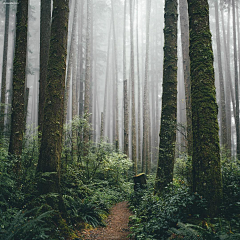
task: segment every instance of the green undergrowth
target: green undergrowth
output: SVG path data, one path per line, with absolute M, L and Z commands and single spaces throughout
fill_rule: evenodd
M 191 172 L 190 159 L 186 157 L 177 160 L 175 167 L 174 181 L 166 188 L 164 193 L 160 196 L 153 195 L 154 185 L 154 180 L 155 176 L 149 176 L 148 182 L 146 188 L 133 193 L 130 198 L 130 202 L 131 208 L 134 214 L 131 218 L 131 227 L 132 235 L 136 240 L 183 239 L 210 239 L 208 240 L 216 239 L 220 240 L 225 239 L 240 239 L 240 225 L 239 221 L 240 215 L 240 162 L 234 159 L 222 158 L 222 165 L 223 193 L 223 200 L 220 213 L 216 218 L 208 218 L 207 203 L 205 199 L 197 193 L 193 193 L 189 185 L 191 181 L 190 172 Z
M 21 157 L 21 169 L 20 173 L 17 177 L 13 171 L 16 161 L 16 157 L 8 155 L 8 142 L 1 139 L 0 153 L 0 239 L 18 240 L 27 239 L 77 239 L 79 231 L 85 228 L 91 228 L 105 225 L 105 220 L 109 213 L 110 208 L 119 201 L 124 201 L 132 190 L 132 183 L 129 183 L 126 174 L 132 166 L 131 161 L 125 155 L 118 151 L 114 150 L 113 146 L 104 142 L 97 144 L 90 142 L 88 144 L 88 154 L 83 156 L 82 149 L 85 147 L 82 139 L 82 124 L 87 124 L 83 120 L 77 119 L 77 123 L 74 127 L 79 129 L 77 149 L 73 149 L 70 128 L 66 128 L 61 164 L 61 194 L 51 193 L 44 195 L 39 195 L 37 185 L 36 169 L 38 160 L 38 136 L 31 134 L 25 136 L 23 153 Z M 54 209 L 50 203 L 60 206 L 58 210 Z

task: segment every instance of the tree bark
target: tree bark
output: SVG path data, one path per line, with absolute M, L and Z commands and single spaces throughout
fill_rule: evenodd
M 15 54 L 13 66 L 13 84 L 12 103 L 11 126 L 10 140 L 9 149 L 9 153 L 20 157 L 22 153 L 22 146 L 23 136 L 25 129 L 25 120 L 24 122 L 25 117 L 24 113 L 25 93 L 26 71 L 27 42 L 28 17 L 28 0 L 19 0 L 17 5 L 16 26 L 16 33 Z M 20 160 L 16 165 L 16 172 L 20 172 Z
M 132 90 L 132 113 L 132 128 L 131 126 L 132 134 L 132 152 L 133 170 L 136 175 L 137 173 L 137 165 L 136 146 L 136 125 L 135 106 L 135 80 L 134 73 L 135 75 L 134 68 L 134 52 L 133 33 L 133 13 L 132 0 L 130 0 L 130 28 L 131 54 L 131 84 Z
M 115 75 L 115 81 L 114 79 L 115 85 L 115 91 L 114 89 L 115 95 L 115 107 L 114 105 L 115 111 L 115 116 L 116 120 L 115 127 L 115 133 L 114 140 L 116 148 L 117 151 L 119 147 L 119 127 L 118 110 L 118 60 L 117 56 L 118 54 L 117 50 L 116 31 L 115 22 L 114 11 L 114 7 L 113 0 L 111 0 L 112 12 L 113 30 L 113 35 L 114 47 L 114 51 Z
M 224 81 L 223 77 L 222 64 L 221 45 L 220 40 L 219 19 L 219 12 L 218 1 L 215 1 L 215 10 L 216 28 L 216 32 L 217 52 L 217 59 L 219 75 L 220 91 L 220 121 L 221 125 L 220 129 L 221 143 L 223 147 L 226 147 L 227 145 L 227 126 L 226 115 L 225 96 Z
M 41 175 L 42 181 L 40 180 L 38 184 L 38 189 L 40 194 L 55 193 L 60 193 L 60 163 L 62 148 L 62 139 L 64 119 L 64 94 L 65 84 L 66 62 L 68 23 L 69 2 L 65 0 L 53 0 L 53 10 L 51 32 L 51 38 L 50 45 L 48 69 L 45 106 L 44 113 L 44 120 L 42 138 L 40 149 L 40 153 L 37 170 Z
M 235 120 L 236 126 L 236 130 L 237 148 L 237 157 L 239 160 L 240 156 L 240 138 L 239 119 L 239 86 L 238 77 L 237 56 L 237 52 L 236 33 L 236 23 L 235 4 L 235 0 L 232 0 L 232 4 L 233 20 L 233 39 L 234 57 L 234 63 L 235 81 L 235 92 L 236 110 L 236 116 Z
M 8 47 L 9 25 L 9 14 L 10 4 L 10 0 L 6 0 L 5 5 L 6 6 L 5 11 L 5 18 L 4 37 L 3 55 L 2 68 L 2 72 L 1 91 L 1 97 L 0 116 L 0 135 L 4 136 L 4 128 L 5 124 L 4 124 L 6 104 L 6 84 L 7 66 Z
M 143 103 L 143 139 L 142 144 L 143 142 L 142 153 L 142 171 L 143 173 L 147 173 L 149 169 L 148 169 L 149 155 L 149 150 L 148 146 L 149 142 L 149 127 L 150 122 L 148 121 L 150 112 L 149 111 L 149 76 L 149 32 L 151 3 L 151 0 L 148 1 L 146 12 L 147 11 L 146 31 L 146 46 L 145 65 L 145 75 L 144 84 Z
M 138 163 L 140 164 L 142 160 L 141 145 L 141 96 L 140 83 L 141 85 L 140 78 L 140 71 L 139 54 L 139 29 L 138 24 L 139 16 L 138 18 L 139 1 L 137 1 L 136 6 L 136 32 L 137 56 L 137 67 L 138 85 L 138 114 L 137 112 L 138 118 L 138 146 L 137 144 L 138 150 Z
M 157 171 L 155 186 L 155 192 L 159 193 L 163 191 L 167 185 L 173 181 L 173 172 L 175 153 L 176 132 L 177 104 L 177 23 L 178 19 L 177 8 L 177 0 L 165 0 L 165 22 L 164 35 L 165 39 L 164 50 L 163 85 L 162 106 L 162 112 L 160 132 L 160 136 L 159 155 Z
M 232 135 L 231 130 L 232 120 L 231 122 L 232 117 L 231 108 L 231 100 L 232 102 L 234 117 L 235 120 L 235 114 L 236 112 L 234 95 L 233 91 L 231 75 L 230 70 L 229 54 L 227 46 L 227 42 L 225 29 L 224 20 L 223 9 L 221 8 L 222 28 L 223 35 L 223 39 L 225 58 L 225 62 L 226 66 L 225 71 L 225 78 L 226 84 L 225 82 L 226 90 L 226 109 L 227 129 L 227 149 L 229 150 L 230 156 L 231 154 L 231 137 Z
M 90 115 L 89 117 L 90 111 L 90 94 L 91 94 L 90 90 L 91 78 L 90 80 L 91 74 L 91 47 L 90 43 L 91 43 L 90 39 L 91 31 L 91 20 L 92 22 L 91 16 L 91 12 L 92 0 L 88 0 L 87 3 L 87 21 L 86 40 L 86 55 L 85 80 L 85 84 L 84 103 L 84 117 L 90 125 Z M 89 129 L 85 129 L 84 132 L 84 137 L 83 135 L 85 147 L 84 148 L 84 155 L 86 155 L 88 151 L 88 145 L 90 137 L 90 133 Z
M 128 101 L 127 84 L 127 80 L 124 80 L 123 97 L 124 95 L 124 105 L 123 110 L 124 108 L 124 153 L 128 156 L 129 156 L 129 152 L 128 139 L 128 127 L 129 123 L 128 118 L 129 120 L 128 111 Z
M 185 94 L 186 108 L 187 128 L 187 151 L 189 156 L 192 156 L 192 120 L 191 99 L 191 90 L 190 69 L 189 48 L 189 30 L 188 13 L 188 9 L 187 0 L 180 0 L 179 3 L 180 20 L 181 30 L 182 51 L 184 76 Z
M 188 0 L 189 21 L 190 33 L 190 63 L 192 107 L 193 141 L 193 155 L 192 159 L 193 171 L 193 191 L 197 192 L 205 198 L 208 202 L 208 214 L 211 216 L 215 216 L 218 212 L 222 197 L 222 189 L 221 174 L 220 159 L 219 138 L 218 133 L 219 129 L 218 125 L 217 116 L 218 109 L 216 101 L 215 80 L 214 75 L 212 46 L 210 29 L 209 28 L 209 6 L 207 0 Z
M 51 26 L 51 0 L 41 0 L 41 7 L 40 28 L 40 65 L 39 86 L 39 101 L 38 108 L 39 106 L 38 115 L 39 137 L 40 139 L 42 132 L 43 128 L 44 116 L 45 94 L 47 78 L 47 68 L 49 53 L 50 40 Z

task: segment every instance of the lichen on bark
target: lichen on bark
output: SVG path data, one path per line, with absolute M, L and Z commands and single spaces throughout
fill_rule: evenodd
M 190 35 L 190 59 L 191 63 L 190 67 L 191 77 L 192 116 L 193 138 L 193 155 L 192 159 L 193 171 L 193 191 L 197 192 L 208 200 L 208 212 L 210 216 L 216 215 L 222 198 L 222 188 L 220 163 L 219 140 L 218 132 L 219 130 L 217 118 L 218 109 L 216 101 L 216 95 L 214 81 L 215 81 L 213 63 L 213 57 L 211 37 L 209 26 L 209 6 L 207 0 L 188 0 Z
M 164 48 L 164 55 L 163 78 L 163 84 L 162 107 L 162 112 L 160 132 L 159 158 L 155 186 L 155 192 L 158 193 L 162 192 L 168 184 L 172 182 L 173 178 L 173 172 L 175 153 L 176 131 L 177 100 L 177 23 L 178 19 L 177 8 L 177 0 L 165 0 L 165 22 L 164 35 L 165 39 Z
M 44 194 L 54 192 L 59 194 L 60 170 L 60 162 L 62 147 L 62 139 L 64 115 L 64 96 L 65 82 L 66 60 L 68 21 L 69 2 L 64 0 L 55 0 L 53 3 L 53 13 L 51 29 L 51 35 L 49 57 L 47 81 L 45 106 L 44 111 L 44 119 L 41 145 L 40 149 L 40 153 L 37 170 L 41 174 L 45 181 L 45 183 L 39 182 L 39 192 Z

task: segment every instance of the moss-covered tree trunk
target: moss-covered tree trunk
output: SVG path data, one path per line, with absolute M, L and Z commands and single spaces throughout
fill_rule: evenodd
M 218 132 L 219 130 L 217 118 L 218 109 L 216 101 L 216 95 L 214 83 L 215 77 L 214 79 L 213 57 L 211 37 L 209 26 L 209 6 L 207 0 L 188 0 L 189 21 L 190 33 L 190 62 L 192 107 L 193 144 L 193 155 L 192 159 L 193 169 L 193 191 L 197 192 L 208 200 L 208 212 L 210 216 L 214 216 L 218 211 L 222 196 L 221 172 L 220 165 L 219 140 Z
M 9 27 L 9 13 L 10 5 L 9 0 L 6 0 L 5 5 L 6 6 L 5 11 L 5 18 L 4 37 L 3 55 L 2 66 L 2 70 L 1 89 L 1 97 L 0 116 L 0 135 L 3 135 L 4 131 L 4 125 L 5 112 L 6 96 L 6 85 L 7 67 L 7 63 L 8 49 L 8 45 Z
M 177 23 L 178 19 L 177 8 L 177 0 L 165 0 L 165 21 L 164 36 L 165 40 L 164 47 L 164 54 L 163 77 L 163 84 L 162 107 L 160 134 L 159 155 L 155 186 L 155 192 L 158 193 L 164 190 L 167 185 L 173 181 L 173 172 L 175 153 L 176 131 L 177 103 Z
M 46 98 L 44 112 L 44 118 L 42 138 L 40 149 L 40 153 L 37 170 L 41 174 L 44 181 L 40 181 L 38 185 L 40 194 L 53 193 L 59 193 L 60 171 L 60 163 L 62 147 L 62 141 L 64 117 L 64 96 L 65 84 L 66 62 L 67 41 L 68 23 L 69 2 L 65 0 L 53 0 L 53 10 L 51 32 L 51 36 L 49 56 L 48 69 L 46 92 Z
M 41 7 L 40 28 L 40 66 L 39 87 L 39 103 L 38 118 L 39 132 L 42 133 L 44 118 L 45 93 L 47 77 L 47 68 L 49 53 L 50 40 L 51 26 L 51 0 L 41 0 Z M 41 137 L 41 134 L 39 134 L 39 137 Z
M 25 119 L 24 111 L 25 95 L 26 65 L 27 43 L 28 16 L 28 0 L 19 0 L 17 5 L 16 26 L 16 33 L 15 54 L 13 66 L 13 82 L 12 103 L 11 126 L 10 140 L 9 149 L 9 153 L 18 156 L 22 155 L 22 146 L 23 136 L 25 129 L 25 123 L 24 119 Z M 20 162 L 18 162 L 16 166 L 17 173 L 20 169 Z

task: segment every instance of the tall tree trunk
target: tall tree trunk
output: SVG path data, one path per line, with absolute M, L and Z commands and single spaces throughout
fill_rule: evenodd
M 226 147 L 227 145 L 227 126 L 226 115 L 225 96 L 224 83 L 222 67 L 222 63 L 221 48 L 220 39 L 219 20 L 219 12 L 218 1 L 215 1 L 215 10 L 216 28 L 216 32 L 217 52 L 217 59 L 219 75 L 220 89 L 220 116 L 221 122 L 220 120 L 221 125 L 220 129 L 221 141 L 223 147 Z
M 17 156 L 21 156 L 22 152 L 22 147 L 23 135 L 25 130 L 24 111 L 25 94 L 26 70 L 27 43 L 28 18 L 28 0 L 19 0 L 17 5 L 16 26 L 16 33 L 15 54 L 13 66 L 13 84 L 12 103 L 11 126 L 10 140 L 9 149 L 9 153 Z M 20 160 L 16 164 L 16 172 L 20 172 Z
M 60 163 L 62 148 L 62 139 L 64 119 L 64 94 L 65 84 L 66 62 L 68 23 L 69 2 L 65 0 L 53 0 L 53 10 L 51 32 L 51 36 L 49 56 L 48 69 L 46 92 L 46 98 L 44 112 L 44 120 L 41 145 L 40 148 L 40 153 L 37 170 L 40 173 L 43 180 L 39 182 L 38 189 L 41 194 L 54 193 L 60 193 Z
M 127 84 L 127 80 L 124 80 L 123 92 L 124 102 L 124 108 L 123 106 L 124 112 L 124 153 L 128 156 L 129 156 L 129 152 L 128 139 L 128 127 L 129 123 L 128 118 L 129 120 L 128 114 L 129 116 L 128 111 L 128 101 Z
M 91 44 L 90 38 L 91 32 L 91 12 L 92 0 L 88 0 L 87 3 L 87 23 L 86 42 L 86 58 L 85 77 L 85 84 L 84 103 L 84 118 L 88 121 L 86 122 L 90 123 L 90 115 L 89 117 L 90 111 L 90 90 L 91 78 L 90 80 L 91 74 L 91 48 L 90 44 Z M 85 148 L 84 153 L 86 156 L 88 149 L 88 145 L 90 137 L 90 133 L 89 129 L 85 129 L 84 134 L 84 140 Z
M 74 119 L 77 115 L 78 111 L 77 110 L 77 73 L 77 50 L 78 52 L 77 45 L 77 23 L 78 5 L 78 1 L 76 0 L 75 3 L 74 9 L 74 13 L 72 35 L 73 40 L 72 41 L 73 47 L 72 45 L 73 52 L 73 56 L 72 75 L 72 119 Z
M 130 32 L 131 50 L 131 77 L 132 103 L 132 126 L 132 153 L 133 169 L 135 174 L 137 174 L 137 165 L 136 146 L 136 125 L 135 106 L 135 90 L 134 65 L 134 52 L 133 33 L 133 6 L 132 0 L 130 0 Z
M 234 59 L 234 63 L 235 81 L 235 91 L 236 109 L 236 116 L 235 120 L 236 124 L 236 130 L 237 148 L 237 157 L 239 160 L 240 156 L 240 138 L 239 119 L 239 82 L 238 77 L 237 56 L 237 52 L 236 33 L 236 23 L 235 4 L 235 0 L 232 0 L 232 4 L 233 20 L 233 35 Z
M 108 92 L 108 88 L 109 82 L 108 84 L 109 74 L 109 69 L 110 53 L 111 31 L 112 25 L 110 24 L 108 39 L 108 45 L 107 56 L 106 73 L 105 82 L 104 97 L 103 114 L 103 133 L 106 137 L 105 133 L 106 133 L 105 129 L 106 131 L 106 123 L 107 117 L 106 119 L 107 113 L 107 104 Z
M 149 160 L 148 158 L 149 154 L 148 152 L 149 130 L 149 124 L 148 120 L 149 118 L 148 114 L 149 114 L 148 108 L 149 104 L 149 77 L 149 34 L 150 16 L 151 2 L 151 0 L 148 1 L 146 12 L 147 11 L 146 31 L 146 47 L 145 66 L 145 75 L 144 84 L 143 103 L 143 134 L 142 161 L 142 172 L 144 173 L 148 171 L 147 165 Z
M 238 1 L 236 1 L 236 17 L 238 33 L 238 49 L 236 50 L 238 53 L 238 81 L 239 83 L 240 73 L 240 34 L 239 19 L 239 14 L 238 5 Z M 239 139 L 240 137 L 240 133 L 239 134 Z M 235 72 L 237 72 L 236 70 Z M 240 131 L 240 129 L 238 130 Z M 240 139 L 239 140 L 240 142 Z M 240 149 L 240 146 L 239 147 Z
M 136 32 L 137 56 L 137 67 L 138 85 L 138 121 L 138 152 L 138 163 L 140 164 L 142 160 L 141 145 L 141 96 L 140 83 L 141 85 L 140 78 L 140 74 L 139 51 L 139 34 L 138 21 L 139 16 L 138 12 L 139 6 L 139 1 L 137 1 L 136 6 Z
M 43 128 L 44 116 L 45 94 L 46 85 L 47 77 L 47 68 L 49 53 L 50 40 L 51 26 L 51 0 L 41 0 L 41 7 L 40 28 L 40 64 L 39 85 L 39 93 L 38 116 L 39 136 L 41 139 L 41 135 Z
M 83 69 L 84 63 L 83 50 L 84 34 L 83 36 L 84 18 L 84 6 L 85 0 L 81 0 L 81 5 L 80 3 L 81 9 L 81 17 L 80 15 L 81 21 L 80 28 L 79 30 L 81 34 L 80 35 L 80 40 L 79 38 L 80 44 L 79 43 L 80 47 L 79 53 L 80 55 L 80 65 L 79 69 L 80 73 L 80 81 L 79 98 L 79 116 L 82 117 L 83 117 L 84 107 L 83 102 L 84 102 L 83 98 L 84 78 Z
M 78 115 L 77 102 L 77 49 L 77 24 L 78 4 L 78 0 L 75 0 L 74 11 L 73 23 L 72 34 L 72 45 L 71 47 L 73 51 L 72 54 L 72 105 L 71 103 L 72 111 L 72 121 Z M 77 157 L 77 130 L 73 128 L 72 129 L 72 154 L 74 158 Z
M 112 12 L 113 30 L 113 35 L 114 47 L 114 51 L 115 61 L 114 59 L 115 67 L 115 81 L 114 79 L 115 85 L 115 91 L 114 89 L 115 95 L 115 112 L 116 120 L 115 127 L 116 131 L 115 133 L 114 140 L 116 148 L 117 150 L 119 147 L 119 127 L 118 110 L 118 59 L 117 57 L 118 53 L 117 51 L 116 32 L 114 12 L 114 7 L 113 0 L 111 0 Z
M 226 109 L 227 129 L 227 148 L 229 151 L 231 156 L 231 124 L 232 120 L 231 105 L 231 101 L 232 99 L 232 103 L 234 115 L 234 120 L 235 118 L 235 112 L 236 114 L 235 106 L 235 102 L 233 90 L 232 86 L 232 82 L 230 70 L 229 54 L 228 52 L 226 35 L 224 21 L 223 9 L 221 8 L 222 29 L 223 35 L 223 40 L 225 56 L 225 66 L 226 64 L 225 73 L 225 78 L 226 84 L 225 82 L 226 90 Z
M 177 104 L 177 22 L 178 18 L 177 9 L 177 0 L 165 0 L 165 22 L 164 35 L 165 39 L 164 50 L 163 85 L 162 106 L 162 112 L 160 132 L 159 158 L 158 163 L 155 186 L 155 192 L 158 193 L 163 191 L 167 185 L 173 181 L 173 172 L 175 153 L 176 132 Z
M 1 97 L 0 116 L 0 135 L 3 135 L 4 133 L 4 128 L 5 124 L 4 124 L 6 103 L 6 84 L 7 66 L 8 47 L 9 25 L 9 14 L 10 4 L 10 0 L 7 0 L 5 3 L 6 8 L 5 9 L 5 19 L 4 38 L 3 55 L 2 68 L 2 72 L 1 91 Z
M 127 81 L 125 83 L 126 77 L 126 14 L 127 4 L 127 0 L 125 0 L 124 3 L 124 15 L 123 32 L 123 82 L 124 80 L 123 88 L 123 97 L 125 97 L 125 91 L 126 93 L 126 98 L 127 96 L 127 86 L 126 84 L 126 92 L 124 89 L 125 89 L 125 85 L 126 83 L 127 85 Z M 123 108 L 123 122 L 124 120 L 123 129 L 123 148 L 124 152 L 128 157 L 129 155 L 128 149 L 128 126 L 127 124 L 126 126 L 126 121 L 128 125 L 128 120 L 129 119 L 125 119 L 129 116 L 124 114 L 128 113 L 125 110 L 127 106 L 126 104 L 128 103 L 126 99 L 123 100 L 124 107 Z
M 192 159 L 193 169 L 193 191 L 198 193 L 208 200 L 208 212 L 211 217 L 217 214 L 221 202 L 222 194 L 221 172 L 220 161 L 219 138 L 218 133 L 219 129 L 218 125 L 217 116 L 218 109 L 216 101 L 216 93 L 214 84 L 215 80 L 214 75 L 212 46 L 210 29 L 209 28 L 209 6 L 207 0 L 201 0 L 201 3 L 197 0 L 188 0 L 189 21 L 190 33 L 190 62 L 192 109 L 193 139 L 193 155 Z
M 187 124 L 187 151 L 189 156 L 192 156 L 192 120 L 191 99 L 191 90 L 190 69 L 189 48 L 189 30 L 188 13 L 188 9 L 187 0 L 180 0 L 179 3 L 180 20 L 181 30 L 182 53 L 183 61 L 184 81 L 185 89 L 186 112 Z
M 72 6 L 72 9 L 74 9 L 73 14 L 73 18 L 72 22 L 70 40 L 69 46 L 70 44 L 68 53 L 69 52 L 67 68 L 66 83 L 64 98 L 64 111 L 65 123 L 67 120 L 68 114 L 68 110 L 70 110 L 70 105 L 71 107 L 69 100 L 70 101 L 69 97 L 70 93 L 70 87 L 71 79 L 73 79 L 73 70 L 75 57 L 76 45 L 76 22 L 77 14 L 75 6 L 77 1 L 78 0 L 75 0 L 74 6 Z M 69 118 L 70 120 L 72 116 L 69 116 Z
M 11 103 L 12 105 L 13 88 L 13 71 L 11 71 L 10 73 L 9 84 L 10 82 L 8 97 L 7 117 L 6 130 L 7 134 L 8 133 L 11 131 L 11 114 L 12 110 Z M 13 39 L 12 43 L 14 47 L 15 46 L 16 40 L 16 21 L 14 21 L 13 32 Z M 12 52 L 12 57 L 11 68 L 13 68 L 13 67 L 15 52 L 16 49 L 14 48 Z M 17 10 L 16 11 L 17 13 Z

